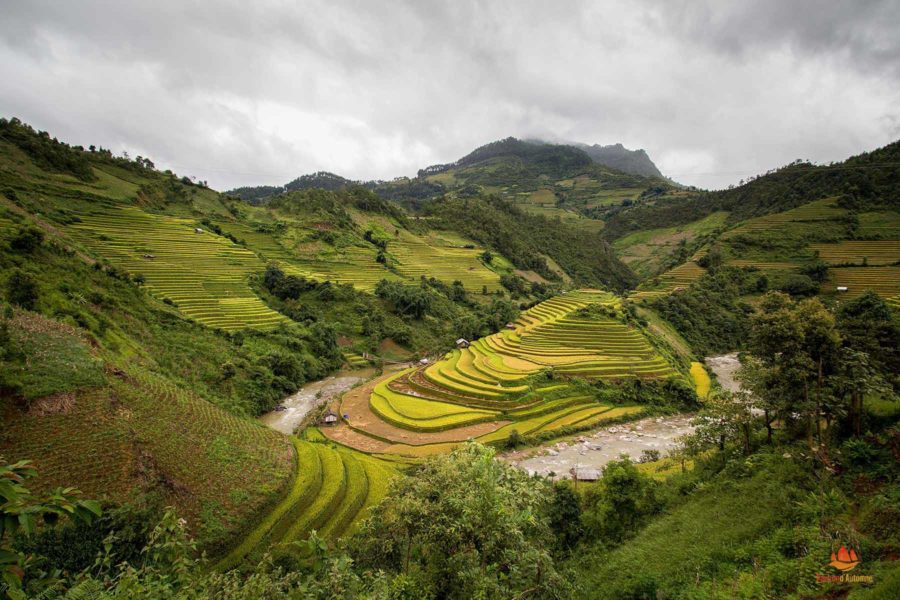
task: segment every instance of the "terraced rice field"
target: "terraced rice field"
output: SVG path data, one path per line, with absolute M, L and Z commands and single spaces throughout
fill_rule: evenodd
M 840 294 L 840 298 L 852 298 L 862 295 L 865 291 L 870 290 L 887 299 L 896 298 L 900 293 L 900 266 L 880 266 L 878 267 L 859 267 L 833 268 L 829 269 L 829 283 L 830 291 L 834 291 L 837 286 L 848 287 L 847 291 Z
M 264 304 L 249 287 L 248 278 L 251 273 L 261 272 L 266 266 L 254 253 L 210 232 L 195 233 L 196 223 L 190 219 L 152 214 L 133 207 L 122 207 L 81 215 L 81 222 L 70 226 L 74 238 L 98 255 L 134 275 L 140 274 L 145 277 L 147 289 L 156 297 L 173 301 L 183 314 L 205 325 L 231 331 L 244 328 L 271 328 L 289 320 Z
M 690 368 L 690 372 L 695 385 L 696 392 L 699 398 L 704 399 L 708 396 L 711 388 L 711 380 L 702 362 L 692 362 Z
M 223 230 L 246 242 L 251 249 L 267 261 L 277 260 L 285 272 L 317 280 L 351 284 L 362 290 L 372 291 L 381 279 L 418 281 L 421 276 L 432 277 L 449 283 L 459 279 L 468 290 L 481 291 L 484 286 L 491 292 L 500 289 L 499 274 L 485 266 L 479 257 L 484 250 L 465 238 L 456 239 L 450 234 L 419 236 L 392 226 L 397 232 L 396 237 L 388 242 L 388 254 L 394 259 L 395 273 L 376 261 L 377 250 L 370 244 L 344 246 L 339 248 L 324 246 L 309 248 L 307 243 L 287 249 L 274 234 L 261 233 L 242 223 L 223 222 L 219 224 Z M 503 257 L 495 257 L 498 264 L 506 265 Z M 360 226 L 368 225 L 366 219 L 360 218 Z
M 787 224 L 809 223 L 816 224 L 837 219 L 846 215 L 846 210 L 836 207 L 835 198 L 828 198 L 802 205 L 794 209 L 749 220 L 738 227 L 727 232 L 721 238 L 726 239 L 738 234 L 756 231 L 763 231 L 777 229 Z
M 810 249 L 818 253 L 821 260 L 829 264 L 862 264 L 864 260 L 867 265 L 874 266 L 892 265 L 900 261 L 900 240 L 859 241 L 849 240 L 834 244 L 810 244 Z
M 670 294 L 678 288 L 685 288 L 704 275 L 707 271 L 692 260 L 675 267 L 639 287 L 637 291 L 633 292 L 629 297 L 633 299 L 639 299 L 652 298 Z
M 303 540 L 314 530 L 324 539 L 333 541 L 352 530 L 358 522 L 367 515 L 368 509 L 379 502 L 386 494 L 388 481 L 396 474 L 396 469 L 389 463 L 346 448 L 336 448 L 324 443 L 313 443 L 294 439 L 296 454 L 296 473 L 286 495 L 243 540 L 240 544 L 216 564 L 216 569 L 225 570 L 238 566 L 245 560 L 258 561 L 264 552 L 287 553 L 298 553 L 297 548 L 288 546 L 291 542 Z
M 0 441 L 0 453 L 12 461 L 32 458 L 40 473 L 35 491 L 42 494 L 59 485 L 78 486 L 88 497 L 106 497 L 116 502 L 127 502 L 151 478 L 164 482 L 165 501 L 176 505 L 193 533 L 207 524 L 202 499 L 215 509 L 214 517 L 225 539 L 264 508 L 270 497 L 286 485 L 292 469 L 292 451 L 287 438 L 248 419 L 237 417 L 147 371 L 132 369 L 119 377 L 110 377 L 108 386 L 80 391 L 72 395 L 71 409 L 37 416 L 11 407 L 0 415 L 4 425 Z
M 400 237 L 388 244 L 388 252 L 398 261 L 397 268 L 398 272 L 409 279 L 418 280 L 421 276 L 432 277 L 446 282 L 461 281 L 466 289 L 473 291 L 481 291 L 484 286 L 490 291 L 500 290 L 499 275 L 484 265 L 480 258 L 483 248 L 466 248 L 462 245 L 444 245 L 436 243 L 430 244 L 420 238 L 402 231 Z
M 362 368 L 366 367 L 370 364 L 368 360 L 362 356 L 356 353 L 348 351 L 346 351 L 342 354 L 345 361 L 350 367 L 357 368 Z
M 334 283 L 348 284 L 365 291 L 372 291 L 381 279 L 401 280 L 401 277 L 388 270 L 375 260 L 376 252 L 370 247 L 352 246 L 316 255 L 307 255 L 301 249 L 295 252 L 283 263 L 285 271 L 319 281 L 330 281 Z
M 789 261 L 771 261 L 747 259 L 731 259 L 727 261 L 727 265 L 738 267 L 750 267 L 762 270 L 783 270 L 788 271 L 798 269 L 800 265 Z
M 435 363 L 394 373 L 345 395 L 339 411 L 350 416 L 344 423 L 323 432 L 330 438 L 367 452 L 419 456 L 442 451 L 470 437 L 485 443 L 504 442 L 514 429 L 523 436 L 581 427 L 639 412 L 641 407 L 617 407 L 600 404 L 571 383 L 567 377 L 616 381 L 631 378 L 661 378 L 677 375 L 674 369 L 652 346 L 642 332 L 614 317 L 619 301 L 609 293 L 592 290 L 583 290 L 547 300 L 523 313 L 512 328 L 475 341 L 468 347 L 454 350 Z M 559 378 L 548 381 L 541 373 L 551 371 Z

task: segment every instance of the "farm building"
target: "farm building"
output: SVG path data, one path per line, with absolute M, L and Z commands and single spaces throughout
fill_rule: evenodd
M 470 346 L 470 342 L 467 340 L 463 338 L 458 338 L 460 339 L 456 340 L 456 344 L 457 348 L 462 349 L 471 347 Z
M 837 292 L 846 292 L 848 291 L 848 287 L 846 286 L 837 286 L 836 289 Z
M 513 330 L 515 329 L 515 325 L 514 324 L 510 322 L 505 325 L 505 328 L 508 330 Z
M 201 228 L 195 228 L 195 233 L 201 234 L 203 233 L 203 229 Z
M 323 418 L 323 424 L 330 425 L 335 424 L 338 420 L 337 415 L 333 411 L 329 410 L 325 414 Z

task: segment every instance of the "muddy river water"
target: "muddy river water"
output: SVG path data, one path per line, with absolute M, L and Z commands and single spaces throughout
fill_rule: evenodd
M 304 385 L 300 390 L 284 399 L 281 403 L 283 410 L 276 410 L 265 414 L 260 417 L 261 422 L 276 430 L 286 434 L 292 434 L 309 412 L 339 396 L 357 384 L 371 377 L 374 372 L 371 368 L 336 375 Z

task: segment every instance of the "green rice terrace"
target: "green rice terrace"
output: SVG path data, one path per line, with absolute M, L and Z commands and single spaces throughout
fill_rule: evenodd
M 496 257 L 489 269 L 479 257 L 483 250 L 463 238 L 446 235 L 418 236 L 400 229 L 388 247 L 392 270 L 377 262 L 375 248 L 361 240 L 337 249 L 322 243 L 318 249 L 299 242 L 292 249 L 275 234 L 262 234 L 244 223 L 215 219 L 216 226 L 240 242 L 218 235 L 193 218 L 150 213 L 133 206 L 113 206 L 106 209 L 77 214 L 79 222 L 72 224 L 73 238 L 114 265 L 144 278 L 148 290 L 161 299 L 173 302 L 183 314 L 206 325 L 229 331 L 244 328 L 268 329 L 286 321 L 285 317 L 265 305 L 249 286 L 249 276 L 264 270 L 266 261 L 277 261 L 287 273 L 322 281 L 351 284 L 362 290 L 371 291 L 380 280 L 417 281 L 424 275 L 449 282 L 460 280 L 468 290 L 499 290 L 500 274 L 513 268 L 504 258 Z M 291 234 L 308 233 L 300 224 L 294 224 Z
M 264 268 L 264 263 L 252 252 L 197 226 L 195 220 L 148 213 L 135 207 L 116 207 L 102 212 L 80 215 L 80 222 L 72 225 L 75 239 L 116 265 L 132 273 L 144 276 L 148 290 L 162 299 L 173 301 L 182 313 L 208 326 L 231 330 L 247 327 L 260 328 L 271 327 L 286 321 L 286 317 L 269 308 L 249 287 L 248 276 Z
M 393 464 L 352 450 L 323 443 L 324 439 L 313 431 L 307 436 L 315 442 L 294 439 L 296 470 L 284 496 L 241 541 L 214 566 L 218 569 L 231 569 L 246 561 L 255 565 L 266 551 L 304 553 L 290 547 L 291 542 L 304 540 L 314 529 L 322 539 L 333 540 L 351 532 L 371 507 L 384 499 L 389 481 L 398 472 Z
M 518 320 L 500 332 L 469 343 L 461 339 L 459 347 L 437 361 L 391 373 L 346 393 L 338 407 L 344 422 L 322 432 L 333 441 L 374 454 L 417 457 L 442 452 L 471 437 L 484 443 L 503 443 L 512 434 L 536 436 L 592 427 L 606 421 L 634 416 L 644 410 L 639 406 L 614 406 L 597 402 L 591 393 L 569 379 L 617 381 L 636 378 L 684 377 L 641 330 L 622 320 L 619 299 L 610 293 L 594 290 L 579 290 L 547 300 L 522 313 Z
M 900 212 L 878 210 L 860 211 L 842 207 L 837 198 L 829 197 L 804 204 L 792 209 L 742 221 L 728 227 L 725 213 L 716 213 L 687 225 L 656 230 L 641 231 L 617 240 L 614 245 L 626 262 L 638 267 L 645 256 L 653 256 L 653 244 L 672 250 L 671 240 L 686 232 L 696 232 L 691 236 L 679 239 L 695 239 L 696 246 L 690 259 L 657 275 L 649 275 L 629 297 L 636 299 L 651 299 L 687 288 L 708 270 L 701 265 L 714 245 L 725 265 L 762 271 L 776 284 L 809 272 L 818 265 L 823 266 L 819 292 L 825 296 L 855 298 L 870 289 L 897 306 L 900 290 L 900 241 L 896 238 L 900 225 Z

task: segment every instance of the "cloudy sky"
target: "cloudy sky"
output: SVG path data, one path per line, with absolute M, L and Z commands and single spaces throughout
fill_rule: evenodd
M 825 163 L 900 139 L 900 2 L 859 0 L 661 1 L 357 1 L 255 1 L 0 0 L 0 116 L 16 116 L 69 142 L 150 156 L 161 166 L 208 180 L 214 188 L 285 182 L 308 171 L 329 170 L 357 180 L 412 175 L 422 166 L 455 160 L 477 146 L 509 135 L 644 147 L 663 172 L 684 183 L 716 188 L 799 157 Z

